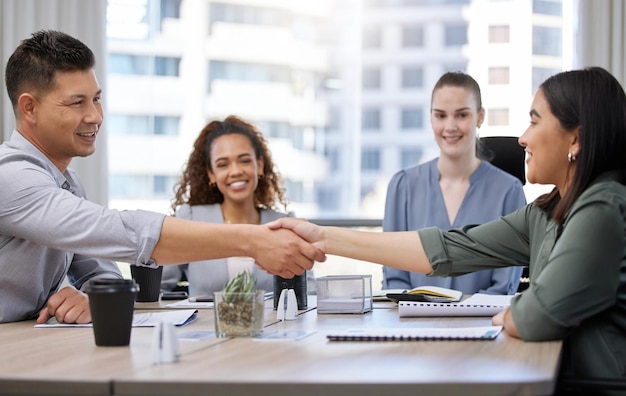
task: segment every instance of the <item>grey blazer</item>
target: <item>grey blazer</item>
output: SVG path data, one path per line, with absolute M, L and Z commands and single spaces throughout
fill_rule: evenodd
M 175 286 L 185 272 L 189 283 L 189 296 L 210 295 L 215 291 L 221 291 L 228 280 L 227 259 L 216 259 L 214 260 L 207 260 L 178 265 L 164 265 L 161 286 L 162 291 L 171 291 Z M 184 203 L 176 212 L 176 217 L 184 219 L 213 223 L 223 223 L 223 216 L 220 204 L 190 206 Z M 255 266 L 252 272 L 257 281 L 257 288 L 268 292 L 273 290 L 273 276 Z M 292 216 L 292 213 L 287 214 L 271 210 L 261 210 L 260 217 L 261 225 L 283 217 Z

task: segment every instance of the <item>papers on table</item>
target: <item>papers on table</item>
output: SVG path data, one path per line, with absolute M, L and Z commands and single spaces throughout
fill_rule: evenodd
M 132 327 L 154 327 L 162 321 L 172 323 L 176 326 L 184 326 L 196 320 L 198 311 L 194 309 L 187 310 L 161 311 L 134 314 Z M 92 327 L 92 323 L 84 324 L 78 324 L 58 323 L 54 317 L 44 324 L 37 324 L 33 327 L 40 328 L 49 328 L 72 327 L 76 328 L 81 327 Z
M 205 302 L 207 301 L 200 302 L 196 301 L 193 297 L 188 299 L 182 300 L 172 303 L 166 305 L 167 308 L 174 308 L 191 309 L 195 309 L 214 308 L 214 302 Z
M 499 295 L 475 294 L 470 297 L 458 303 L 442 303 L 420 302 L 400 301 L 398 307 L 398 312 L 400 317 L 426 317 L 449 316 L 492 316 L 507 308 L 510 304 L 512 295 Z

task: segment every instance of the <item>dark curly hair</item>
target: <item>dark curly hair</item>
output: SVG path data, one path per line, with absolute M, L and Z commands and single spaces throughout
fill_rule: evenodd
M 255 207 L 263 209 L 275 209 L 279 203 L 286 209 L 287 203 L 281 175 L 274 167 L 271 154 L 262 133 L 251 124 L 236 116 L 230 115 L 223 121 L 212 121 L 204 127 L 195 142 L 193 150 L 178 182 L 175 186 L 175 197 L 172 201 L 171 209 L 173 214 L 179 206 L 185 203 L 192 205 L 198 205 L 222 203 L 224 199 L 223 195 L 218 188 L 210 186 L 207 170 L 211 168 L 210 152 L 213 141 L 220 136 L 232 134 L 238 134 L 248 137 L 252 145 L 257 160 L 263 159 L 263 176 L 259 179 L 257 188 L 254 193 L 254 201 Z

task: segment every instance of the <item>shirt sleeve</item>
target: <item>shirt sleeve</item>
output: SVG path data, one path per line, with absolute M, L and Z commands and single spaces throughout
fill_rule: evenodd
M 0 212 L 1 233 L 23 239 L 55 249 L 90 257 L 146 265 L 157 266 L 150 257 L 158 240 L 165 215 L 144 211 L 122 211 L 112 210 L 87 200 L 58 185 L 53 176 L 38 165 L 24 160 L 5 163 L 0 181 L 0 200 L 4 206 Z
M 544 238 L 542 248 L 548 249 L 553 246 L 541 272 L 535 276 L 529 288 L 519 298 L 512 301 L 511 310 L 513 319 L 517 329 L 524 340 L 537 341 L 564 338 L 572 328 L 580 326 L 582 321 L 605 310 L 616 303 L 617 289 L 619 285 L 619 274 L 624 250 L 623 209 L 609 200 L 603 199 L 590 201 L 573 208 L 565 222 L 560 237 L 556 228 Z

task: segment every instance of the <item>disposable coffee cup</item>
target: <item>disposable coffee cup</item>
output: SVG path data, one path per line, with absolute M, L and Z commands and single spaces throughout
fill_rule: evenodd
M 289 279 L 274 275 L 274 289 L 273 296 L 274 310 L 277 310 L 280 295 L 284 289 L 294 289 L 298 306 L 298 310 L 303 310 L 307 309 L 308 302 L 307 297 L 307 275 L 306 271 L 301 275 L 296 275 L 292 278 Z
M 162 266 L 155 268 L 146 267 L 131 265 L 130 268 L 132 277 L 139 286 L 139 290 L 136 297 L 136 302 L 154 302 L 159 301 L 161 281 L 163 268 Z
M 140 287 L 131 279 L 93 279 L 87 286 L 85 291 L 88 295 L 96 346 L 128 346 L 130 342 L 130 338 L 132 326 L 135 297 Z

